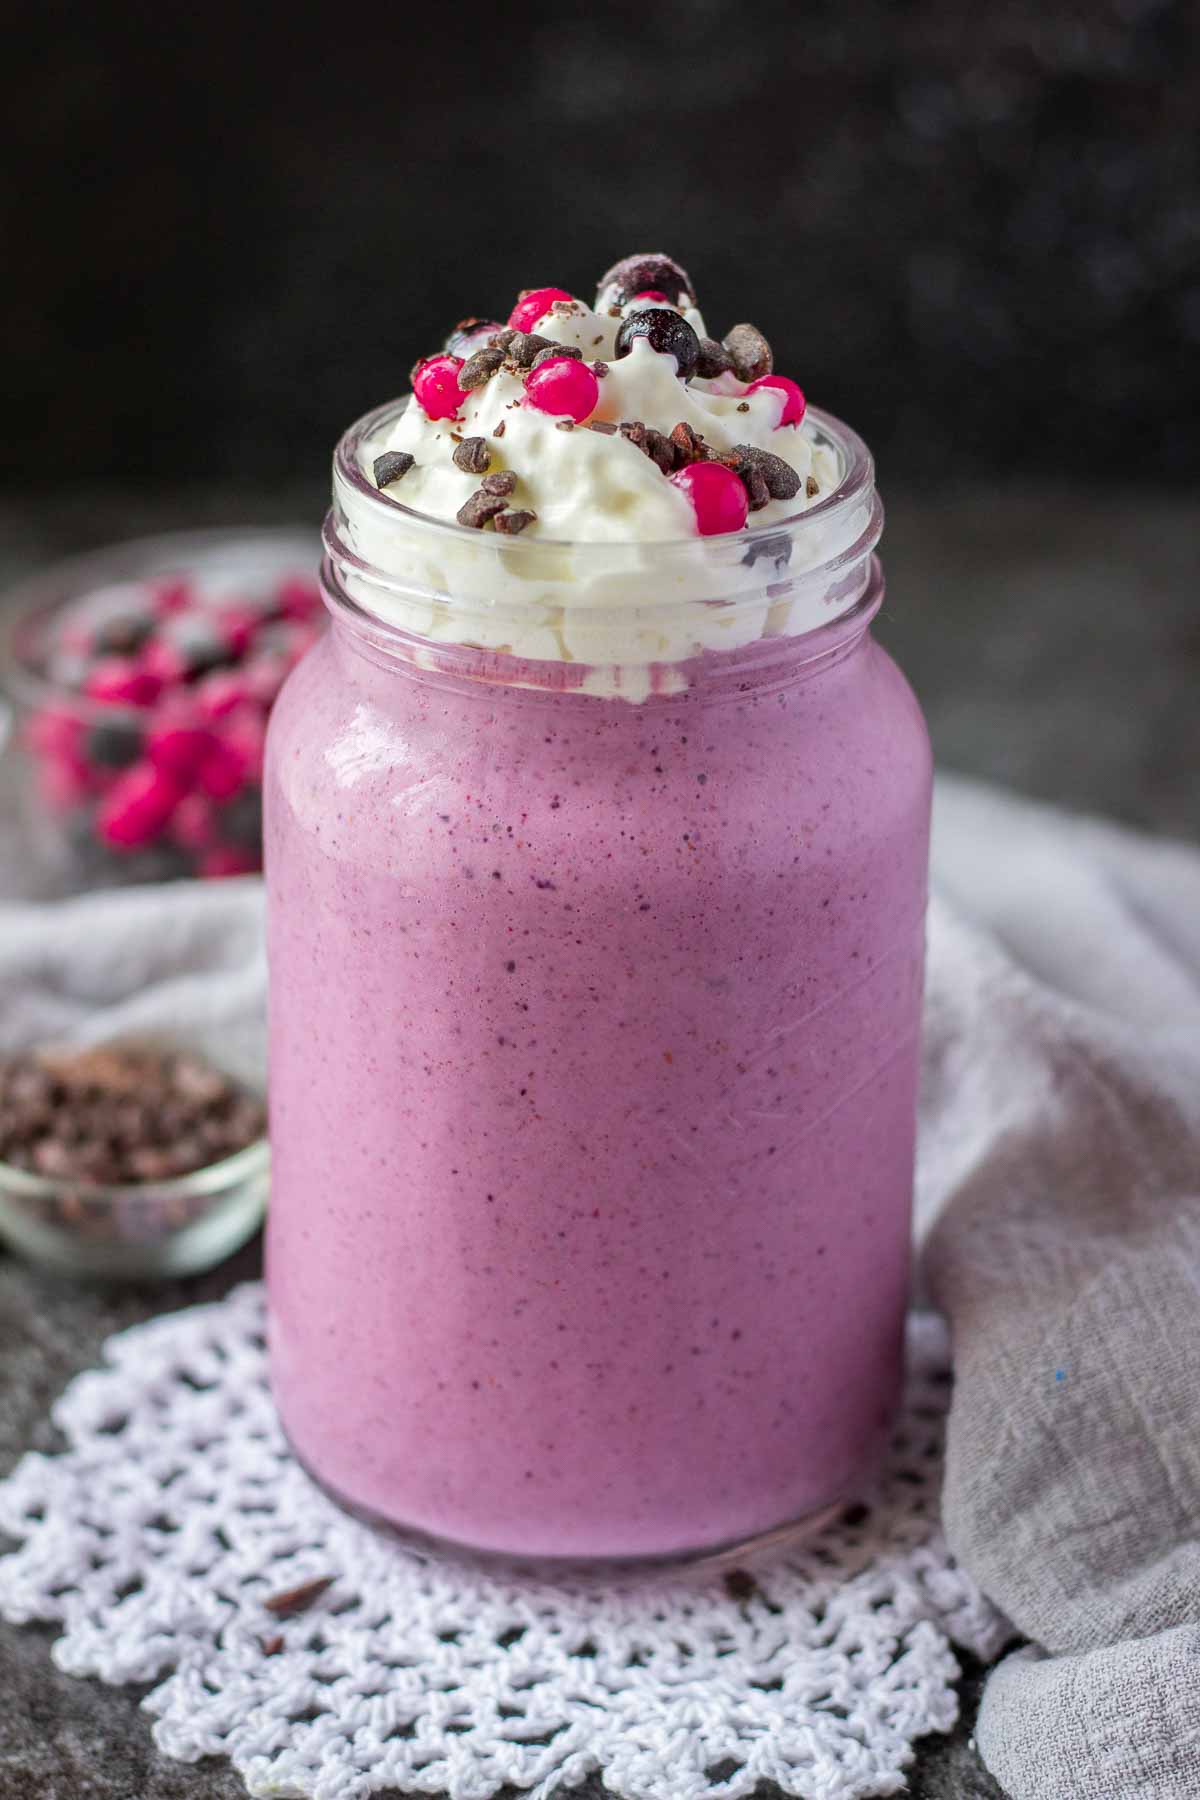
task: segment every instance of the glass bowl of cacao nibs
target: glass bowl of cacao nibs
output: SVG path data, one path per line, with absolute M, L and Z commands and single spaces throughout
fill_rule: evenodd
M 183 534 L 133 541 L 58 565 L 0 598 L 4 635 L 0 678 L 16 713 L 13 743 L 25 762 L 21 784 L 39 888 L 45 893 L 178 876 L 218 877 L 253 872 L 261 866 L 261 772 L 267 719 L 284 678 L 321 631 L 325 617 L 316 576 L 317 540 L 293 531 L 242 530 Z
M 113 1279 L 141 1279 L 194 1273 L 223 1260 L 250 1237 L 262 1219 L 270 1176 L 265 1109 L 260 1092 L 191 1048 L 139 1038 L 85 1047 L 46 1047 L 0 1057 L 0 1238 L 25 1257 L 61 1272 Z

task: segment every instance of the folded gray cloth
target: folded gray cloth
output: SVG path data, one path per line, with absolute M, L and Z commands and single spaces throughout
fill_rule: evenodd
M 943 778 L 937 796 L 917 1206 L 924 1288 L 952 1319 L 956 1372 L 943 1509 L 954 1551 L 1033 1647 L 1009 1656 L 989 1678 L 976 1735 L 985 1761 L 1014 1800 L 1198 1800 L 1200 1781 L 1200 854 Z M 52 907 L 0 908 L 0 1046 L 180 1027 L 250 1072 L 262 1064 L 261 886 L 245 881 L 103 895 Z
M 976 1732 L 983 1759 L 1014 1800 L 1195 1800 L 1200 1793 L 1200 855 L 954 783 L 942 784 L 935 819 L 935 872 L 947 904 L 933 913 L 919 1168 L 919 1214 L 933 1221 L 922 1261 L 930 1293 L 952 1320 L 955 1372 L 942 1513 L 951 1547 L 1013 1624 L 1041 1648 L 1011 1658 L 989 1679 Z
M 198 1050 L 215 1056 L 242 1078 L 260 1079 L 265 1068 L 265 956 L 263 946 L 261 881 L 246 878 L 210 883 L 191 882 L 102 892 L 52 904 L 0 905 L 0 1050 L 14 1050 L 41 1043 L 89 1044 L 124 1035 L 184 1035 Z

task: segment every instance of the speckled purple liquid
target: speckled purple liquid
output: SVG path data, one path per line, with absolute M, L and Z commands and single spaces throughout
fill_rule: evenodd
M 843 1496 L 879 1448 L 896 1395 L 906 1295 L 930 778 L 927 737 L 909 687 L 858 620 L 818 660 L 775 661 L 762 682 L 726 679 L 714 655 L 684 695 L 629 703 L 427 674 L 366 651 L 342 622 L 291 678 L 272 720 L 268 813 L 274 1186 L 269 1228 L 273 1377 L 287 1431 L 309 1468 L 341 1497 L 403 1527 L 487 1549 L 544 1555 L 653 1556 L 742 1540 Z

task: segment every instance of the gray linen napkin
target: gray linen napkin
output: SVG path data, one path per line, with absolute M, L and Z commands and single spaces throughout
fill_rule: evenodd
M 0 904 L 0 1050 L 15 1050 L 39 1043 L 89 1044 L 122 1035 L 180 1035 L 248 1080 L 261 1077 L 265 1068 L 265 955 L 263 946 L 261 882 L 253 877 L 209 883 L 193 882 L 105 891 L 53 904 Z
M 1013 1624 L 1038 1645 L 1006 1660 L 988 1681 L 976 1735 L 985 1762 L 1014 1800 L 1195 1800 L 1200 1794 L 1200 854 L 956 783 L 942 783 L 935 813 L 935 871 L 942 896 L 932 920 L 918 1188 L 919 1216 L 932 1222 L 922 1261 L 930 1293 L 952 1320 L 955 1374 L 942 1513 L 951 1547 Z
M 952 1320 L 957 1380 L 949 1422 L 945 1523 L 955 1552 L 1034 1648 L 1011 1655 L 989 1678 L 976 1735 L 985 1761 L 1014 1800 L 1197 1800 L 1200 1795 L 1200 853 L 1029 805 L 965 782 L 942 777 L 937 798 L 917 1204 L 924 1283 Z M 0 1046 L 182 1027 L 250 1072 L 262 1062 L 261 886 L 247 881 L 112 893 L 50 907 L 0 907 Z

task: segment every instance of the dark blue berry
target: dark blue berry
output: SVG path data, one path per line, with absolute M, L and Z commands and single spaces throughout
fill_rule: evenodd
M 230 844 L 240 848 L 255 850 L 261 845 L 262 825 L 262 791 L 256 787 L 245 787 L 221 808 L 219 819 L 222 836 Z
M 194 680 L 216 669 L 235 665 L 238 660 L 237 653 L 227 641 L 205 625 L 189 624 L 178 630 L 173 637 L 183 659 L 187 679 Z
M 617 333 L 615 355 L 618 360 L 629 354 L 634 340 L 644 337 L 655 351 L 674 356 L 680 378 L 687 381 L 694 374 L 700 355 L 699 339 L 692 326 L 677 313 L 662 307 L 653 307 L 633 313 L 624 319 Z
M 155 620 L 150 614 L 129 613 L 115 615 L 106 620 L 97 628 L 94 638 L 94 648 L 97 653 L 108 654 L 133 654 L 142 648 L 155 631 Z
M 118 769 L 128 767 L 138 759 L 142 745 L 142 733 L 140 725 L 136 719 L 121 714 L 96 720 L 90 727 L 85 738 L 85 755 L 88 762 L 99 767 Z
M 683 299 L 687 304 L 693 301 L 695 292 L 686 269 L 664 254 L 629 255 L 615 264 L 603 275 L 598 285 L 599 293 L 614 285 L 617 291 L 617 304 L 622 306 L 638 294 L 650 291 L 663 292 L 674 304 Z

